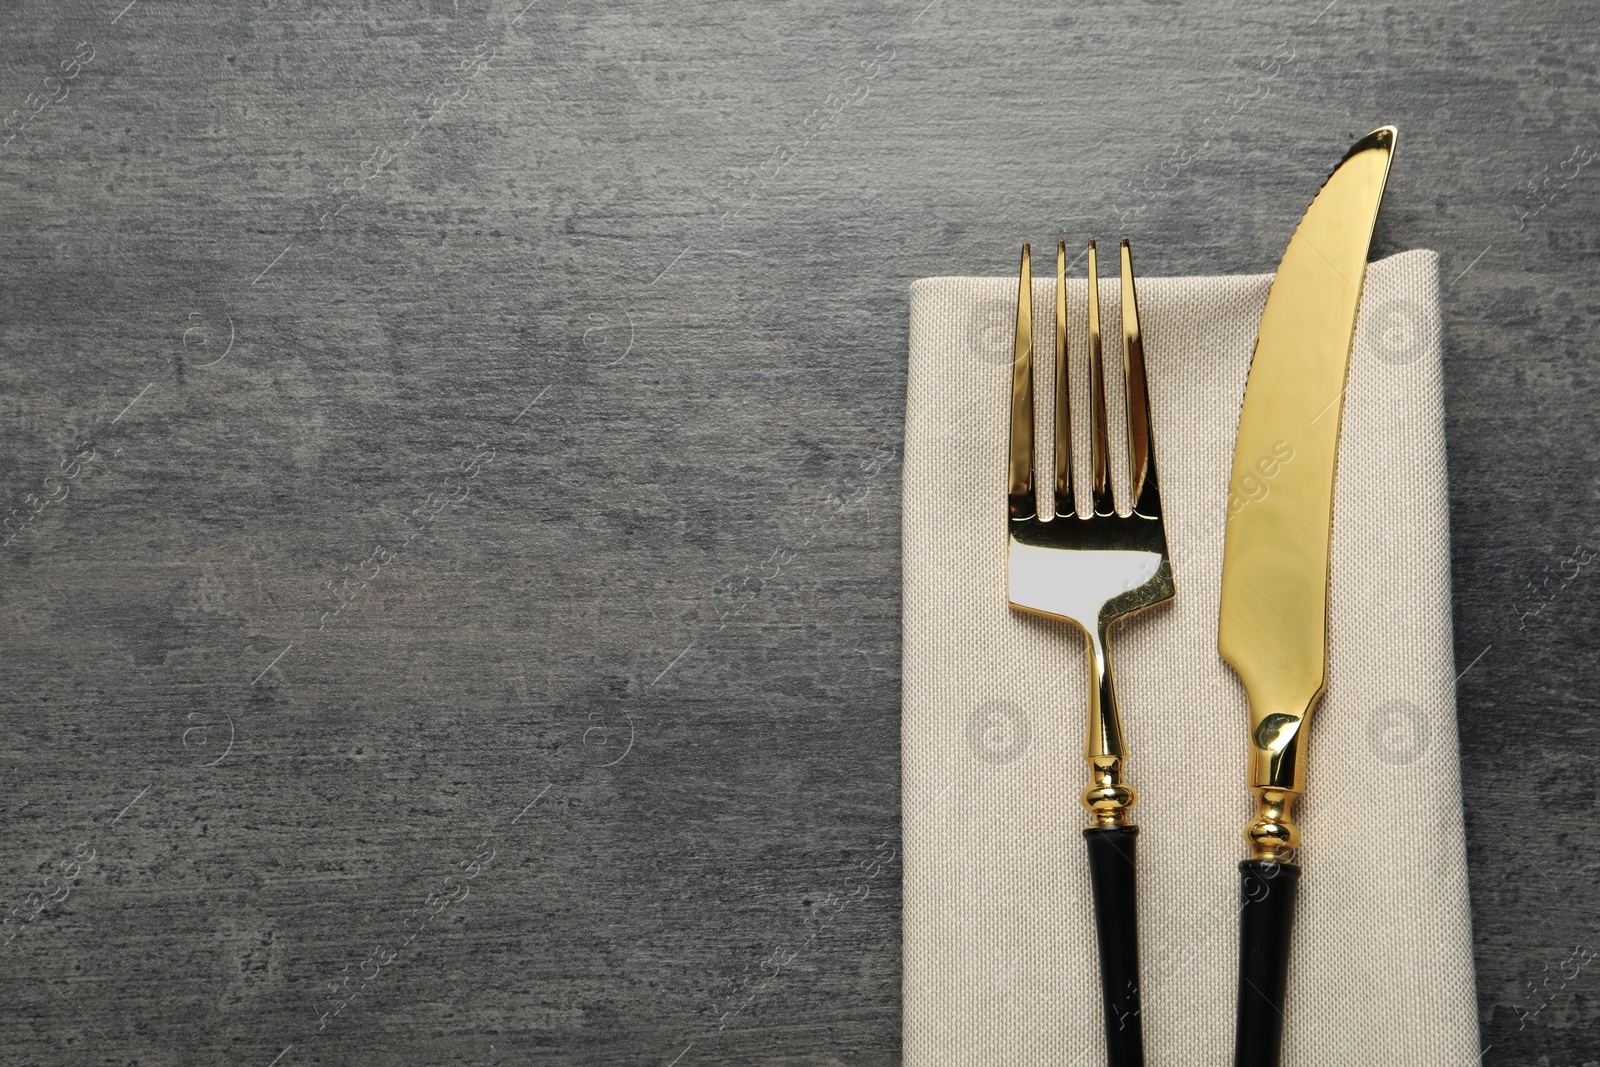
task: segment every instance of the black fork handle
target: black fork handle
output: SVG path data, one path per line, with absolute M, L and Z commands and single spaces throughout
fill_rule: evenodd
M 1109 1067 L 1144 1067 L 1138 956 L 1136 854 L 1137 826 L 1091 827 L 1083 831 L 1087 846 L 1096 925 Z

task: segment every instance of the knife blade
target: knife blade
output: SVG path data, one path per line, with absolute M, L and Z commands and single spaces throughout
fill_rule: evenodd
M 1294 862 L 1301 837 L 1291 809 L 1305 788 L 1306 724 L 1326 681 L 1326 625 L 1334 479 L 1347 371 L 1371 239 L 1398 133 L 1386 125 L 1357 141 L 1319 191 L 1288 244 L 1269 292 L 1247 381 L 1231 472 L 1217 647 L 1244 684 L 1249 704 L 1250 782 L 1258 807 L 1246 830 L 1251 856 L 1240 865 L 1244 890 L 1235 1067 L 1275 1067 L 1279 1062 L 1290 931 L 1300 867 Z

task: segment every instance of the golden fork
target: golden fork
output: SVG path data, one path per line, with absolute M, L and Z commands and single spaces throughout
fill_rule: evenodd
M 1110 480 L 1096 247 L 1092 238 L 1087 246 L 1090 402 L 1090 516 L 1080 518 L 1074 508 L 1064 240 L 1057 249 L 1054 478 L 1055 506 L 1052 514 L 1040 507 L 1035 485 L 1031 254 L 1023 245 L 1011 397 L 1008 475 L 1009 548 L 1008 595 L 1012 608 L 1074 623 L 1087 635 L 1088 717 L 1085 754 L 1092 782 L 1080 796 L 1094 823 L 1085 830 L 1096 919 L 1110 1067 L 1143 1067 L 1136 919 L 1136 827 L 1128 822 L 1136 794 L 1123 778 L 1127 756 L 1106 639 L 1112 622 L 1175 596 L 1161 512 L 1143 347 L 1129 243 L 1121 241 L 1121 296 L 1131 509 L 1127 516 L 1116 513 Z

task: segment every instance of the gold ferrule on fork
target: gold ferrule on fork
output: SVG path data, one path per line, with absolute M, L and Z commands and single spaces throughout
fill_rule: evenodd
M 1104 633 L 1091 636 L 1087 649 L 1089 707 L 1084 757 L 1090 769 L 1091 785 L 1081 793 L 1081 800 L 1096 826 L 1115 826 L 1129 824 L 1129 811 L 1137 800 L 1137 793 L 1123 778 L 1127 752 L 1116 701 Z

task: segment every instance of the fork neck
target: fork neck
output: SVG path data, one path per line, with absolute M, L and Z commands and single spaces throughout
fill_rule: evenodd
M 1084 757 L 1090 768 L 1091 784 L 1081 795 L 1081 801 L 1092 817 L 1094 825 L 1106 827 L 1128 825 L 1129 809 L 1137 802 L 1137 793 L 1124 781 L 1124 770 L 1127 754 L 1116 698 L 1114 677 L 1108 653 L 1106 628 L 1103 624 L 1090 634 L 1086 646 L 1088 677 L 1089 709 Z

